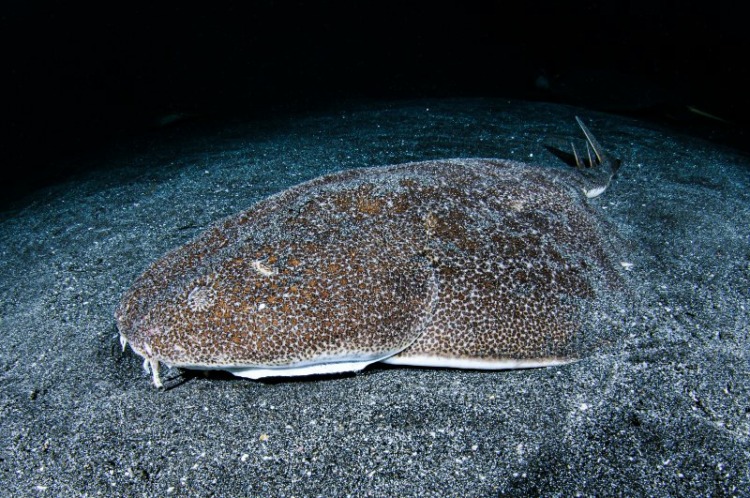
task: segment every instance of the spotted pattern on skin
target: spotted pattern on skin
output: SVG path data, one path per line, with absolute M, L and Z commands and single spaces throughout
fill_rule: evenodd
M 274 373 L 307 365 L 384 360 L 402 364 L 422 364 L 425 357 L 451 365 L 466 360 L 500 368 L 507 364 L 531 365 L 569 361 L 586 353 L 597 340 L 591 336 L 589 312 L 615 295 L 619 284 L 615 243 L 608 225 L 587 201 L 580 176 L 572 172 L 495 159 L 455 159 L 351 170 L 321 177 L 268 198 L 244 212 L 221 221 L 193 241 L 159 259 L 133 284 L 116 311 L 119 330 L 134 351 L 158 367 L 158 362 L 190 368 L 240 369 L 269 368 Z
M 456 213 L 456 200 L 473 214 L 472 218 L 448 214 L 439 217 L 432 245 L 445 256 L 435 258 L 442 292 L 432 320 L 418 340 L 398 356 L 399 364 L 411 357 L 437 356 L 447 358 L 469 358 L 478 360 L 509 359 L 561 359 L 577 357 L 583 352 L 583 338 L 579 334 L 584 303 L 593 301 L 618 279 L 606 243 L 607 238 L 596 213 L 580 204 L 570 204 L 578 194 L 576 190 L 565 191 L 565 184 L 550 181 L 549 171 L 527 168 L 496 173 L 494 189 L 489 189 L 482 195 L 475 191 L 468 195 L 451 194 L 452 204 L 445 213 Z M 522 190 L 514 188 L 518 182 L 534 185 L 534 189 Z

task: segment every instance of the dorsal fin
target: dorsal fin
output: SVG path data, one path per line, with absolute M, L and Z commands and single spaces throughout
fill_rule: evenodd
M 594 177 L 591 175 L 584 175 L 591 181 L 591 185 L 583 188 L 585 195 L 589 198 L 593 198 L 602 194 L 608 187 L 620 166 L 621 162 L 618 158 L 611 158 L 606 154 L 601 146 L 589 129 L 578 116 L 575 116 L 576 121 L 583 132 L 586 139 L 587 156 L 588 163 L 584 160 L 582 161 L 575 147 L 571 141 L 571 145 L 577 169 L 588 170 L 595 168 L 604 175 Z M 592 150 L 594 155 L 591 154 Z

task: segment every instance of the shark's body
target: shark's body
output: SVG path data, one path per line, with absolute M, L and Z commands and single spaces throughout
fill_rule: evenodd
M 600 170 L 593 181 L 590 175 L 496 159 L 454 159 L 350 170 L 317 178 L 268 198 L 236 216 L 221 221 L 194 240 L 154 263 L 125 295 L 116 313 L 121 340 L 144 358 L 157 386 L 161 385 L 159 363 L 193 369 L 220 369 L 242 377 L 290 376 L 355 371 L 375 362 L 405 365 L 484 369 L 526 368 L 561 364 L 577 359 L 594 345 L 587 323 L 600 302 L 606 301 L 619 275 L 608 226 L 587 199 L 603 193 L 616 168 L 580 120 L 590 148 L 589 165 Z

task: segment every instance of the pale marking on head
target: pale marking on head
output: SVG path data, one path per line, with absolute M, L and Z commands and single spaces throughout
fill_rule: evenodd
M 258 273 L 263 276 L 272 276 L 277 274 L 277 270 L 272 267 L 265 265 L 262 261 L 258 260 L 254 260 L 252 264 L 253 269 Z
M 202 312 L 207 310 L 212 307 L 216 300 L 217 293 L 213 288 L 201 285 L 199 285 L 190 292 L 187 297 L 187 303 L 190 310 L 194 312 Z

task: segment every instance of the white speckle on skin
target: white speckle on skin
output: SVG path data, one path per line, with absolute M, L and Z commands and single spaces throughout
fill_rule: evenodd
M 261 275 L 266 276 L 266 277 L 275 275 L 278 272 L 274 268 L 270 267 L 259 260 L 255 260 L 252 264 L 253 268 Z

